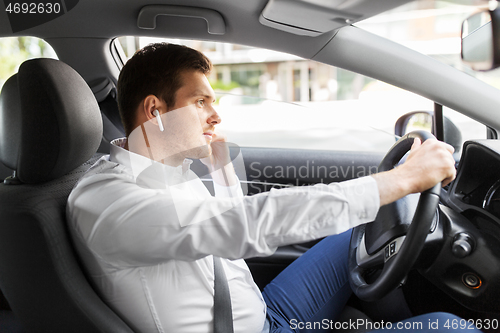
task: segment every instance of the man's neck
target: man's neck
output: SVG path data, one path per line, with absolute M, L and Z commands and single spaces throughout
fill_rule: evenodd
M 168 154 L 157 152 L 152 148 L 148 146 L 142 149 L 137 149 L 137 148 L 133 150 L 129 149 L 128 138 L 123 148 L 128 151 L 145 157 L 160 163 L 174 167 L 176 167 L 182 164 L 185 158 L 182 153 L 181 155 L 180 153 L 161 158 L 163 156 Z

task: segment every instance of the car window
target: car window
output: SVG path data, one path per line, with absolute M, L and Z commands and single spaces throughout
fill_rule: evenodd
M 464 2 L 454 1 L 425 1 L 414 1 L 354 24 L 359 28 L 401 44 L 418 52 L 422 53 L 479 79 L 495 87 L 500 88 L 500 70 L 482 72 L 473 70 L 461 60 L 461 25 L 466 18 L 477 12 L 487 9 L 491 6 L 497 6 L 496 1 L 475 1 Z
M 415 111 L 433 111 L 434 103 L 427 99 L 396 87 L 353 72 L 283 53 L 231 44 L 173 39 L 122 37 L 115 42 L 123 48 L 125 57 L 131 57 L 136 50 L 153 42 L 162 41 L 185 45 L 200 50 L 212 60 L 214 67 L 209 79 L 217 95 L 217 110 L 223 121 L 218 127 L 231 141 L 241 146 L 283 148 L 365 151 L 386 151 L 395 143 L 394 126 L 398 118 L 407 113 Z M 455 117 L 464 129 L 463 139 L 486 138 L 486 127 L 459 114 Z M 446 114 L 455 112 L 446 108 Z M 469 132 L 470 128 L 480 129 Z
M 57 59 L 57 56 L 52 47 L 48 43 L 41 39 L 34 37 L 9 37 L 7 38 L 0 38 L 0 89 L 8 78 L 17 72 L 20 65 L 26 60 L 36 58 L 50 58 Z

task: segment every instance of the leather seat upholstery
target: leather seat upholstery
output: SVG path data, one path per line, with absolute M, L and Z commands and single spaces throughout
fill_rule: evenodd
M 65 213 L 67 197 L 78 180 L 100 156 L 94 155 L 101 141 L 102 133 L 102 122 L 98 105 L 88 85 L 72 68 L 60 61 L 49 59 L 28 60 L 20 66 L 19 72 L 6 82 L 0 95 L 0 161 L 15 171 L 15 176 L 7 178 L 0 186 L 0 288 L 25 329 L 35 332 L 132 332 L 130 328 L 108 307 L 101 301 L 87 281 L 79 264 L 68 234 Z

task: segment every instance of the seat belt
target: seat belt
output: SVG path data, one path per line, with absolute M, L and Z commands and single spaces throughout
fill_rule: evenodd
M 214 333 L 234 333 L 233 324 L 232 309 L 228 282 L 222 264 L 221 258 L 219 257 L 213 256 L 214 268 Z

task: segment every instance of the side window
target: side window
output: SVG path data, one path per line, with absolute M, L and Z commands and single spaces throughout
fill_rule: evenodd
M 443 115 L 453 124 L 447 128 L 445 126 L 445 137 L 448 137 L 446 141 L 455 146 L 456 157 L 461 156 L 463 143 L 469 140 L 480 139 L 487 139 L 487 130 L 486 126 L 454 110 L 447 108 L 443 108 Z M 457 148 L 454 141 L 460 141 Z
M 35 37 L 9 37 L 7 38 L 0 38 L 0 89 L 8 78 L 17 72 L 20 65 L 26 60 L 34 58 L 38 58 L 42 57 L 58 59 L 51 46 L 43 40 Z
M 460 133 L 462 139 L 462 143 L 469 140 L 478 139 L 485 139 L 487 136 L 487 130 L 486 126 L 456 111 L 449 108 L 444 108 L 443 112 L 444 116 L 448 118 L 458 129 Z
M 394 126 L 398 118 L 408 112 L 433 110 L 433 102 L 420 96 L 362 75 L 335 67 L 274 51 L 231 44 L 172 39 L 121 37 L 116 40 L 116 45 L 122 47 L 126 56 L 131 57 L 136 50 L 154 42 L 168 42 L 187 45 L 204 53 L 213 62 L 214 67 L 209 79 L 217 95 L 217 110 L 223 121 L 218 127 L 230 141 L 241 146 L 330 150 L 375 151 L 385 152 L 395 143 Z M 483 129 L 481 137 L 485 137 L 486 129 L 481 125 Z M 466 121 L 463 126 L 468 129 L 470 124 Z

